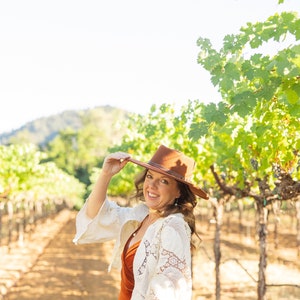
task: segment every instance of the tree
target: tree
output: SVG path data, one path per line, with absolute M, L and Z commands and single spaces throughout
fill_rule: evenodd
M 217 154 L 211 168 L 222 195 L 230 194 L 238 198 L 249 196 L 255 199 L 259 216 L 260 263 L 259 261 L 258 299 L 264 299 L 266 291 L 265 273 L 267 256 L 266 245 L 268 206 L 272 201 L 292 199 L 300 194 L 299 174 L 300 127 L 299 123 L 300 109 L 300 44 L 294 43 L 280 51 L 272 57 L 258 52 L 258 48 L 264 43 L 273 40 L 280 43 L 288 34 L 297 42 L 300 38 L 300 21 L 296 13 L 283 13 L 269 17 L 265 22 L 250 24 L 242 28 L 240 34 L 225 36 L 222 48 L 218 51 L 214 49 L 208 39 L 201 38 L 197 41 L 200 48 L 198 61 L 211 75 L 211 81 L 218 89 L 224 100 L 218 104 L 200 105 L 196 108 L 199 114 L 195 114 L 189 136 L 196 141 L 206 135 L 211 147 Z M 246 53 L 256 48 L 257 53 L 251 54 L 249 58 Z
M 100 167 L 107 150 L 110 146 L 118 141 L 123 136 L 125 129 L 119 126 L 119 122 L 122 122 L 126 117 L 126 113 L 121 110 L 108 107 L 99 107 L 82 114 L 81 119 L 83 125 L 81 129 L 76 130 L 69 128 L 60 132 L 58 136 L 47 145 L 48 160 L 54 161 L 61 169 L 74 176 L 87 185 L 90 185 L 90 175 L 94 167 Z

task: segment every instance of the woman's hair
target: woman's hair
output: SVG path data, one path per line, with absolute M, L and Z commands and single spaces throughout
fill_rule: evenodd
M 191 230 L 192 235 L 194 234 L 201 240 L 199 236 L 196 231 L 196 225 L 195 221 L 194 208 L 197 203 L 195 194 L 193 194 L 191 190 L 187 184 L 177 181 L 178 186 L 180 193 L 180 197 L 175 200 L 175 204 L 171 204 L 166 207 L 165 210 L 160 212 L 161 217 L 166 217 L 172 214 L 179 213 L 183 213 L 184 219 L 188 224 Z M 148 169 L 143 170 L 136 178 L 134 182 L 136 190 L 135 195 L 136 199 L 144 201 L 143 188 L 143 184 L 147 175 Z M 194 246 L 191 240 L 191 244 L 194 248 Z

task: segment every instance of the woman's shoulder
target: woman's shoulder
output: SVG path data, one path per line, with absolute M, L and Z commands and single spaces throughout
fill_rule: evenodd
M 186 220 L 185 222 L 184 217 L 182 213 L 174 213 L 169 215 L 164 218 L 163 218 L 165 223 L 173 223 L 171 222 L 178 223 L 186 223 Z
M 188 224 L 185 220 L 183 214 L 179 213 L 174 213 L 176 214 L 171 214 L 167 216 L 160 219 L 160 222 L 158 222 L 157 227 L 162 228 L 160 229 L 167 228 L 172 228 L 176 230 L 183 229 L 190 231 Z
M 159 236 L 161 237 L 161 241 L 169 246 L 174 243 L 175 243 L 174 248 L 175 247 L 179 245 L 175 244 L 179 242 L 177 241 L 181 241 L 184 243 L 189 241 L 191 237 L 191 232 L 190 228 L 188 224 L 184 219 L 184 216 L 180 213 L 175 213 L 177 214 L 172 214 L 166 217 L 161 220 L 160 226 L 157 227 L 157 232 L 159 232 Z

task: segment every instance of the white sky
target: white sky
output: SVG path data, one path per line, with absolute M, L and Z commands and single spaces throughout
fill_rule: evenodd
M 204 102 L 216 102 L 221 98 L 210 82 L 209 75 L 197 62 L 198 49 L 196 42 L 199 37 L 208 37 L 217 48 L 221 46 L 223 38 L 226 34 L 237 33 L 246 22 L 262 21 L 277 11 L 300 11 L 300 0 L 285 0 L 284 5 L 278 5 L 276 0 L 121 0 L 25 0 L 0 1 L 0 133 L 18 128 L 29 121 L 61 112 L 70 109 L 83 109 L 107 104 L 140 113 L 146 113 L 152 104 L 175 103 L 180 106 L 191 100 L 197 99 Z

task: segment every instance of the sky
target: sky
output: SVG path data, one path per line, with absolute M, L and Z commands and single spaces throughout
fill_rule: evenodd
M 210 81 L 209 73 L 197 63 L 198 52 L 197 39 L 201 37 L 208 38 L 217 49 L 221 47 L 225 34 L 237 34 L 240 28 L 248 22 L 264 21 L 276 12 L 285 11 L 300 11 L 300 0 L 285 0 L 284 5 L 278 5 L 277 0 L 125 0 L 25 0 L 0 1 L 0 134 L 18 128 L 26 123 L 39 118 L 57 114 L 66 110 L 93 108 L 97 106 L 109 105 L 142 114 L 147 113 L 153 104 L 171 103 L 179 107 L 186 104 L 188 100 L 198 100 L 206 103 L 220 101 L 221 97 Z

